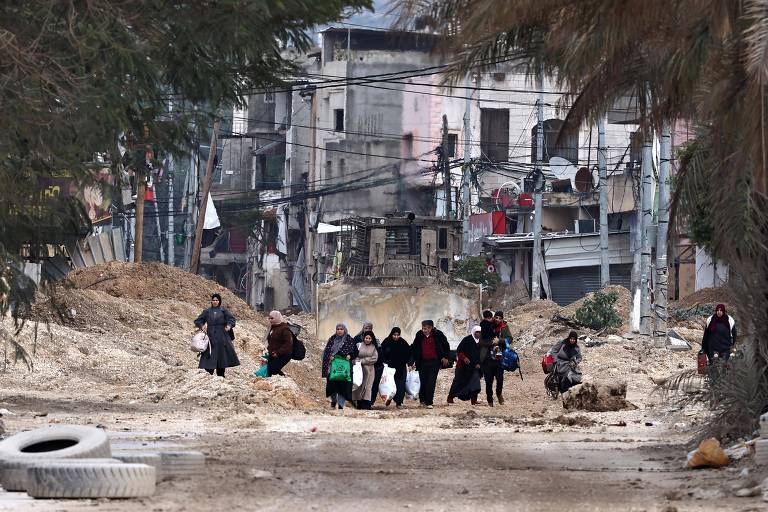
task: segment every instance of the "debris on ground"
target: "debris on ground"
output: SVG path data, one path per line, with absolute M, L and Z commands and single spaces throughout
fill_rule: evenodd
M 716 468 L 723 467 L 729 464 L 730 460 L 728 456 L 721 446 L 719 441 L 714 438 L 708 438 L 701 442 L 698 448 L 692 451 L 688 454 L 686 463 L 687 467 L 692 469 L 703 468 Z
M 530 294 L 525 281 L 521 280 L 517 280 L 510 283 L 502 283 L 498 284 L 493 292 L 488 295 L 483 295 L 483 308 L 491 308 L 495 311 L 501 310 L 508 311 L 530 302 Z
M 575 409 L 596 412 L 616 411 L 626 409 L 630 409 L 634 407 L 626 401 L 627 386 L 626 382 L 621 381 L 612 383 L 606 382 L 587 382 L 575 386 L 563 394 L 563 407 L 566 409 Z

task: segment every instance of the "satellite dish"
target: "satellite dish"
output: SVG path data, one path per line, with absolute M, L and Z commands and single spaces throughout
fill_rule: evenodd
M 561 157 L 551 157 L 549 161 L 550 170 L 555 176 L 557 180 L 570 180 L 572 189 L 576 191 L 576 175 L 578 171 L 578 167 L 568 160 Z

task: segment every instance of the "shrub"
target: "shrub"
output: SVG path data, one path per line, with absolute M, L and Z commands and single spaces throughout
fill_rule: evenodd
M 574 317 L 575 321 L 584 326 L 595 330 L 599 330 L 608 327 L 617 327 L 622 324 L 622 320 L 613 308 L 613 304 L 617 301 L 618 295 L 613 292 L 607 294 L 600 291 L 596 291 L 591 299 L 586 299 L 582 305 L 576 311 Z
M 489 287 L 496 287 L 501 281 L 499 274 L 488 272 L 485 258 L 474 256 L 469 256 L 456 263 L 454 269 L 454 276 L 460 279 L 474 283 L 480 284 Z

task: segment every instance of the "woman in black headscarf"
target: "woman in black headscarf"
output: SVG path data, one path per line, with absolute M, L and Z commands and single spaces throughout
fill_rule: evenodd
M 395 326 L 381 344 L 381 350 L 384 362 L 391 368 L 395 369 L 394 379 L 396 386 L 396 392 L 394 396 L 387 399 L 386 406 L 389 406 L 393 399 L 398 407 L 402 406 L 406 391 L 407 365 L 411 358 L 411 348 L 407 341 L 401 337 L 401 329 Z
M 221 305 L 221 296 L 216 293 L 211 296 L 211 306 L 203 311 L 194 322 L 197 329 L 205 331 L 209 339 L 209 349 L 200 354 L 199 368 L 205 369 L 210 375 L 216 370 L 217 376 L 224 377 L 226 368 L 241 365 L 232 343 L 233 335 L 233 329 L 236 323 L 235 319 L 231 313 Z

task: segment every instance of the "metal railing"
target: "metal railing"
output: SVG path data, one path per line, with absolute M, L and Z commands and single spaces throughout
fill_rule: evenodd
M 447 275 L 438 268 L 425 265 L 419 262 L 407 261 L 389 261 L 384 263 L 375 265 L 361 264 L 352 264 L 347 267 L 345 275 L 351 277 L 373 277 L 386 278 L 409 277 L 442 277 Z

